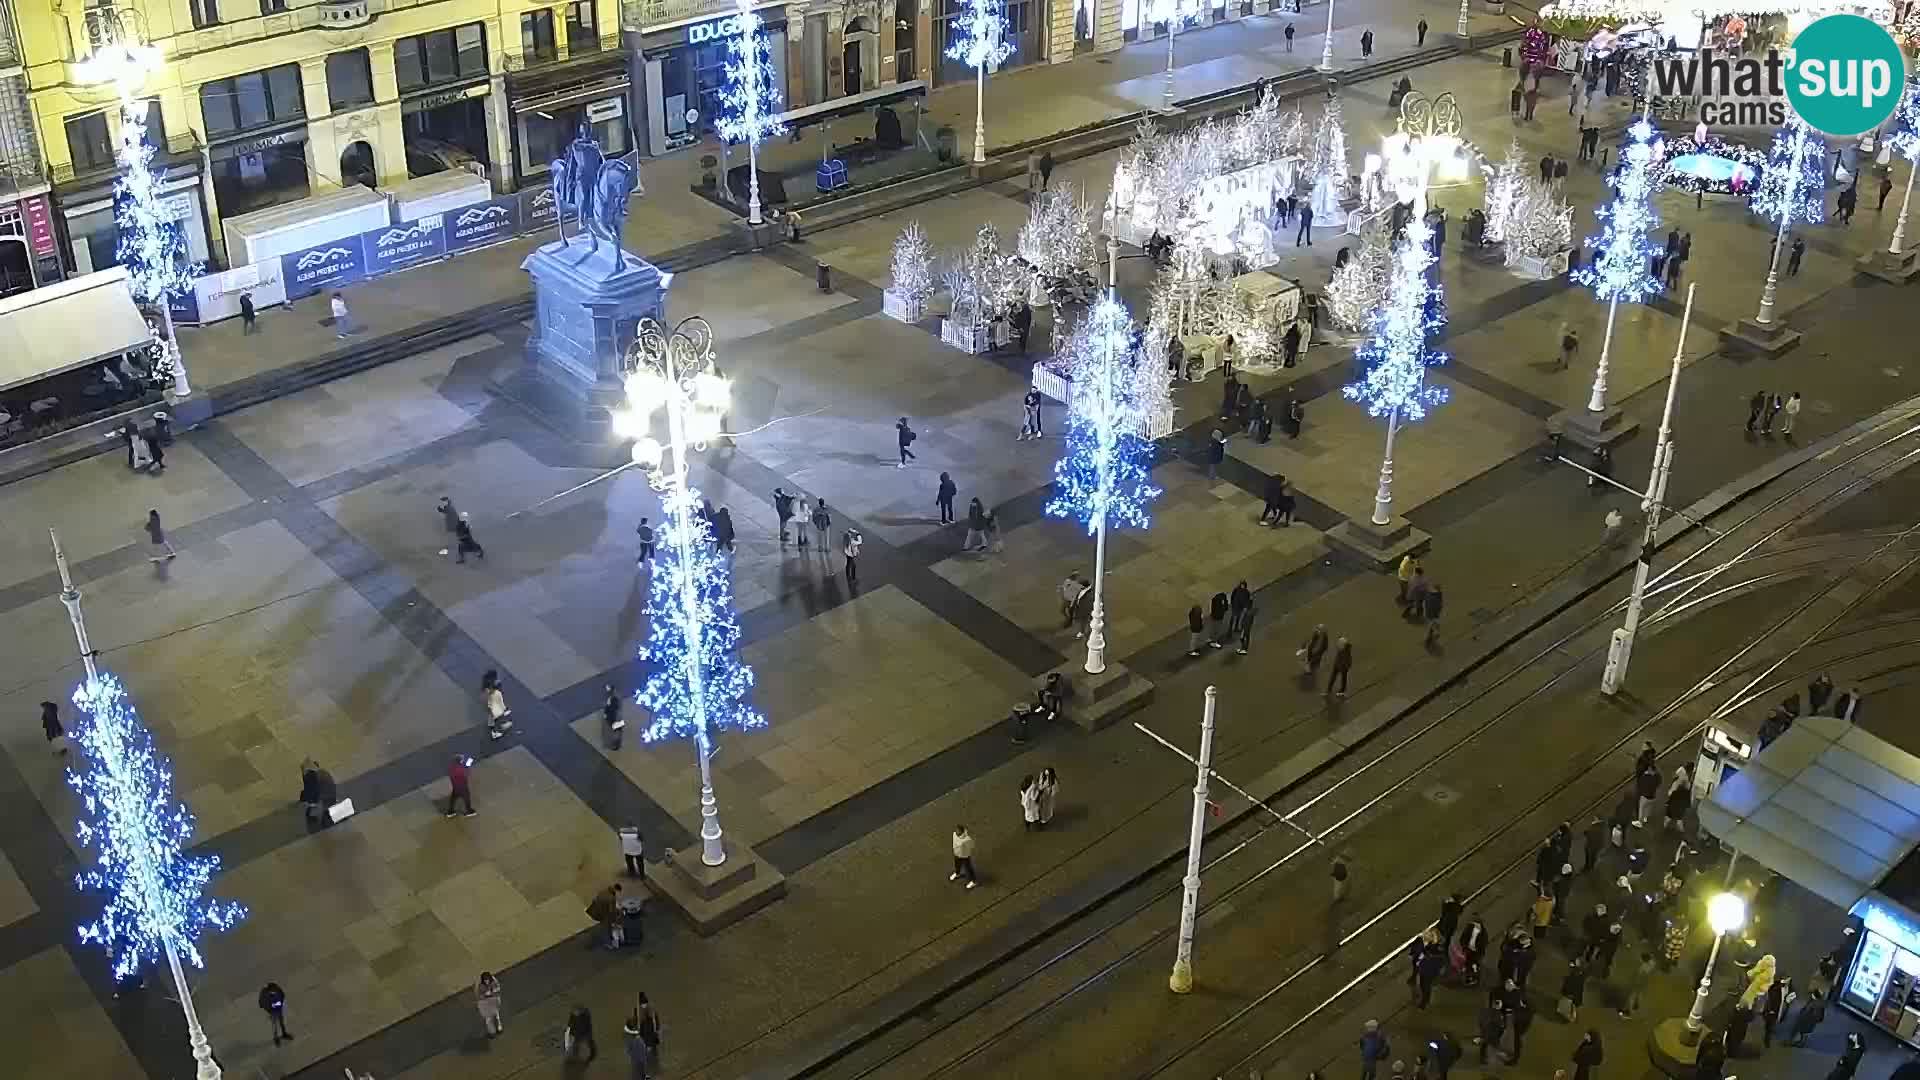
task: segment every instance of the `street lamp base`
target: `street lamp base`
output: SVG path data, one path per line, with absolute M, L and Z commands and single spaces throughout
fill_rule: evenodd
M 1638 421 L 1626 417 L 1618 406 L 1596 413 L 1583 408 L 1567 410 L 1557 413 L 1547 421 L 1548 434 L 1561 434 L 1566 441 L 1588 450 L 1610 447 L 1635 433 L 1640 425 Z
M 1920 275 L 1920 248 L 1910 248 L 1898 253 L 1890 252 L 1883 248 L 1878 249 L 1860 258 L 1855 264 L 1859 272 L 1895 284 L 1904 284 Z
M 1116 660 L 1107 660 L 1101 673 L 1091 674 L 1085 671 L 1083 663 L 1077 658 L 1034 679 L 1036 689 L 1045 687 L 1048 675 L 1059 673 L 1070 690 L 1064 709 L 1067 719 L 1089 732 L 1100 730 L 1150 701 L 1155 693 L 1155 685 Z
M 689 847 L 671 852 L 664 865 L 651 870 L 645 882 L 656 894 L 681 911 L 699 934 L 707 937 L 786 895 L 786 878 L 751 849 L 726 838 L 726 861 L 717 867 L 704 864 L 697 836 Z
M 1325 533 L 1325 538 L 1329 544 L 1382 569 L 1394 567 L 1406 554 L 1423 554 L 1431 545 L 1432 535 L 1413 527 L 1407 519 L 1395 516 L 1385 525 L 1378 525 L 1366 518 L 1344 521 Z
M 1661 1021 L 1655 1025 L 1648 1039 L 1649 1056 L 1653 1064 L 1664 1073 L 1679 1080 L 1690 1080 L 1694 1076 L 1698 1042 L 1703 1032 L 1689 1031 L 1684 1017 L 1672 1017 Z
M 1741 319 L 1738 323 L 1720 330 L 1721 345 L 1731 352 L 1751 356 L 1777 357 L 1799 346 L 1802 335 L 1788 327 L 1784 319 L 1776 317 L 1769 323 L 1761 323 L 1751 318 Z
M 1169 978 L 1169 989 L 1175 994 L 1188 994 L 1193 988 L 1193 974 L 1190 960 L 1176 960 Z

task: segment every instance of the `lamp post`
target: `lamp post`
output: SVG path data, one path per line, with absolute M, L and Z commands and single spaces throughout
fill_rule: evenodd
M 1740 929 L 1746 921 L 1746 905 L 1743 897 L 1733 893 L 1721 893 L 1714 896 L 1708 903 L 1708 918 L 1715 935 L 1708 961 L 1697 988 L 1693 1003 L 1685 1022 L 1690 1039 L 1697 1040 L 1704 1026 L 1704 1018 L 1711 988 L 1712 974 L 1722 942 L 1727 934 Z
M 1006 17 L 1003 0 L 962 0 L 962 5 L 952 21 L 952 39 L 945 56 L 973 67 L 976 72 L 976 124 L 972 164 L 982 166 L 987 163 L 984 117 L 984 82 L 986 73 L 999 67 L 1015 50 L 1005 39 Z
M 731 384 L 717 372 L 711 326 L 695 315 L 669 329 L 651 319 L 643 320 L 627 355 L 626 396 L 629 408 L 615 415 L 615 432 L 633 440 L 632 459 L 662 496 L 668 519 L 669 544 L 698 545 L 697 497 L 688 484 L 689 453 L 720 437 Z M 684 550 L 668 561 L 677 578 L 671 584 L 680 609 L 674 614 L 674 629 L 685 638 L 676 675 L 685 698 L 676 702 L 697 750 L 699 768 L 702 862 L 708 866 L 721 866 L 726 860 L 711 772 L 716 695 L 708 684 L 711 643 L 702 639 L 714 629 L 704 624 L 707 612 L 700 593 L 707 584 L 699 579 L 691 552 Z M 652 412 L 665 411 L 668 440 L 664 445 L 650 435 Z
M 1686 303 L 1673 357 L 1662 419 L 1657 435 L 1648 487 L 1642 506 L 1645 517 L 1642 540 L 1623 625 L 1613 632 L 1601 683 L 1602 693 L 1610 695 L 1617 692 L 1626 674 L 1644 602 L 1673 455 L 1671 423 L 1684 346 L 1689 326 L 1696 285 L 1689 283 Z
M 1218 689 L 1211 685 L 1206 688 L 1199 754 L 1197 762 L 1185 875 L 1183 879 L 1183 900 L 1177 940 L 1176 958 L 1169 979 L 1169 988 L 1175 993 L 1189 993 L 1193 987 L 1192 948 L 1201 880 L 1200 873 Z
M 1323 50 L 1318 69 L 1323 72 L 1330 72 L 1334 71 L 1333 56 L 1334 16 L 1335 0 L 1328 0 L 1327 23 L 1323 41 Z
M 192 1000 L 190 989 L 180 957 L 180 946 L 175 937 L 174 926 L 161 931 L 158 936 L 186 1023 L 191 1053 L 195 1063 L 195 1080 L 222 1080 L 222 1070 L 216 1061 Z M 49 529 L 54 556 L 62 587 L 60 598 L 68 613 L 85 671 L 89 698 L 104 689 L 95 661 L 96 653 L 90 642 L 81 606 L 81 594 L 72 581 L 69 566 L 56 533 Z M 166 891 L 162 868 L 153 865 L 153 846 L 134 843 L 121 846 L 133 856 L 126 873 L 138 881 L 137 889 L 152 896 Z M 107 735 L 112 728 L 97 715 L 92 722 L 102 735 Z
M 1892 117 L 1893 130 L 1885 136 L 1884 143 L 1894 155 L 1904 159 L 1909 167 L 1900 209 L 1888 248 L 1888 255 L 1903 256 L 1906 229 L 1915 171 L 1920 169 L 1920 77 L 1908 80 L 1901 102 Z
M 771 45 L 763 30 L 763 23 L 750 0 L 738 0 L 733 18 L 737 29 L 728 46 L 729 52 L 721 98 L 721 111 L 714 126 L 723 138 L 746 141 L 749 148 L 749 182 L 748 221 L 753 227 L 763 224 L 757 165 L 757 146 L 764 138 L 785 132 L 785 126 L 779 119 L 781 95 L 771 58 Z
M 1461 0 L 1458 11 L 1456 30 L 1456 35 L 1465 40 L 1469 35 L 1469 0 Z
M 1793 214 L 1783 211 L 1780 216 L 1768 271 L 1755 321 L 1763 326 L 1771 326 L 1776 300 L 1780 261 L 1789 227 L 1793 219 Z M 1795 139 L 1789 170 L 1790 177 L 1798 177 L 1806 149 L 1806 137 L 1801 131 Z

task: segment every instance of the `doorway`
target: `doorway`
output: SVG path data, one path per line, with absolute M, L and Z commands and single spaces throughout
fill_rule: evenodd
M 863 16 L 848 20 L 843 29 L 843 94 L 854 95 L 871 88 L 865 73 L 874 65 L 870 62 L 877 51 L 878 40 L 871 21 Z
M 1097 12 L 1097 0 L 1073 0 L 1075 7 L 1074 36 L 1074 50 L 1076 54 L 1089 52 L 1093 50 L 1095 43 Z
M 373 150 L 368 141 L 360 140 L 349 144 L 342 153 L 340 160 L 340 174 L 342 187 L 359 184 L 371 189 L 376 187 L 376 175 Z

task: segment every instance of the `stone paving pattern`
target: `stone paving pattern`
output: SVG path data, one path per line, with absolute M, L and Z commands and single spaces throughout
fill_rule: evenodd
M 178 1021 L 161 998 L 109 1011 L 96 955 L 71 944 L 72 801 L 31 720 L 39 699 L 65 699 L 76 670 L 40 527 L 56 526 L 84 584 L 96 645 L 135 691 L 212 849 L 229 856 L 218 890 L 253 905 L 249 924 L 211 943 L 195 997 L 229 1068 L 337 1077 L 343 1063 L 391 1076 L 498 1076 L 553 1055 L 552 1026 L 576 998 L 603 1008 L 646 984 L 673 1023 L 675 1061 L 724 1077 L 777 1053 L 1138 848 L 1140 836 L 1183 828 L 1183 771 L 1128 731 L 1048 734 L 1023 753 L 993 726 L 1027 677 L 1079 648 L 1054 622 L 1053 585 L 1092 560 L 1089 540 L 1037 512 L 1058 442 L 1013 443 L 1024 373 L 1010 358 L 967 358 L 875 312 L 889 244 L 906 219 L 956 247 L 987 217 L 1010 233 L 1026 213 L 1017 192 L 997 184 L 824 234 L 799 257 L 753 255 L 676 277 L 672 312 L 712 316 L 738 389 L 735 429 L 769 426 L 702 460 L 695 479 L 740 527 L 735 582 L 772 732 L 727 738 L 718 768 L 728 828 L 774 856 L 794 891 L 769 912 L 704 942 L 664 917 L 629 959 L 584 950 L 584 898 L 618 869 L 612 825 L 644 815 L 655 843 L 684 843 L 694 822 L 691 750 L 682 744 L 605 750 L 590 712 L 608 678 L 629 686 L 645 592 L 633 565 L 633 524 L 659 506 L 641 479 L 625 475 L 546 505 L 540 500 L 598 475 L 601 454 L 560 442 L 485 389 L 517 357 L 523 331 L 486 335 L 236 414 L 181 440 L 163 477 L 131 476 L 111 454 L 8 487 L 0 563 L 0 604 L 9 616 L 0 676 L 14 724 L 3 735 L 0 994 L 21 1021 L 53 1008 L 67 1044 L 138 1057 L 153 1076 L 179 1059 Z M 1112 650 L 1162 685 L 1148 723 L 1184 731 L 1205 682 L 1239 703 L 1222 727 L 1220 760 L 1253 774 L 1325 729 L 1274 726 L 1324 708 L 1266 661 L 1181 659 L 1180 612 L 1241 576 L 1262 590 L 1261 657 L 1323 621 L 1361 642 L 1352 715 L 1370 706 L 1367 688 L 1428 655 L 1379 602 L 1383 582 L 1325 559 L 1316 530 L 1369 502 L 1381 429 L 1333 396 L 1340 353 L 1329 348 L 1300 379 L 1316 393 L 1300 444 L 1233 450 L 1247 466 L 1211 484 L 1172 461 L 1154 530 L 1115 538 Z M 1458 630 L 1575 567 L 1613 504 L 1532 458 L 1542 412 L 1584 399 L 1583 380 L 1532 373 L 1564 321 L 1594 319 L 1591 297 L 1461 262 L 1451 251 L 1443 265 L 1455 315 L 1454 404 L 1405 437 L 1397 510 L 1442 536 L 1431 563 L 1450 594 Z M 1691 342 L 1680 414 L 1702 426 L 1685 441 L 1673 493 L 1688 499 L 1767 454 L 1738 435 L 1739 405 L 1756 382 L 1789 390 L 1808 358 L 1829 354 L 1802 425 L 1809 439 L 1903 396 L 1904 369 L 1870 357 L 1871 327 L 1901 308 L 1892 289 L 1849 284 L 1849 258 L 1879 235 L 1865 214 L 1853 230 L 1817 230 L 1784 307 L 1835 291 L 1846 302 L 1795 312 L 1809 343 L 1787 359 L 1733 365 Z M 351 298 L 374 332 L 523 289 L 515 253 L 503 249 L 407 274 Z M 1735 206 L 1662 206 L 1696 233 L 1697 327 L 1726 321 L 1753 303 L 1752 266 L 1768 240 Z M 776 543 L 766 493 L 774 483 L 828 497 L 871 538 L 858 594 Z M 1181 37 L 1183 94 L 1314 60 L 1318 39 L 1302 32 L 1296 58 L 1276 56 L 1277 19 Z M 258 340 L 210 327 L 189 343 L 198 383 L 208 387 L 336 344 L 296 313 L 266 313 Z M 1151 42 L 1104 71 L 1086 64 L 1009 75 L 1023 94 L 1065 78 L 1105 87 L 1013 115 L 1053 126 L 1159 92 Z M 1006 514 L 1008 552 L 969 558 L 932 517 L 932 479 L 941 467 Z M 1663 375 L 1677 312 L 1666 304 L 1624 315 L 1613 370 L 1622 395 Z M 1473 55 L 1421 68 L 1416 85 L 1452 88 L 1504 146 L 1504 82 L 1496 57 Z M 296 821 L 297 761 L 322 758 L 363 808 L 347 825 L 307 837 Z M 477 1059 L 467 981 L 483 966 L 506 971 L 515 1035 Z M 1017 778 L 1050 762 L 1067 777 L 1060 830 L 1026 843 L 1017 824 Z M 1281 531 L 1254 527 L 1261 471 L 1284 470 L 1329 517 Z M 506 672 L 526 737 L 487 746 L 472 690 L 487 665 Z M 971 895 L 945 888 L 945 835 L 956 819 L 974 823 L 988 888 Z M 435 807 L 452 750 L 474 751 L 480 818 L 446 822 Z M 431 504 L 443 492 L 472 512 L 490 561 L 454 564 Z M 266 977 L 288 986 L 300 1041 L 272 1050 L 251 999 Z M 663 180 L 637 227 L 686 244 L 703 222 Z M 146 506 L 161 508 L 183 552 L 173 564 L 149 564 L 138 528 Z M 1350 90 L 1354 146 L 1385 129 L 1384 85 Z M 923 432 L 915 469 L 891 469 L 891 419 L 906 413 Z M 1324 240 L 1280 269 L 1317 285 L 1338 246 Z M 1099 201 L 1113 154 L 1061 166 Z M 1530 151 L 1571 149 L 1572 135 L 1545 122 L 1521 130 Z M 1199 421 L 1218 399 L 1213 383 L 1182 392 L 1181 423 Z M 1571 182 L 1583 232 L 1599 181 L 1583 170 Z M 836 293 L 813 289 L 810 258 L 824 252 L 837 269 Z M 1382 52 L 1406 47 L 1406 27 L 1379 26 Z M 1654 392 L 1625 402 L 1637 419 L 1660 405 Z M 1516 546 L 1514 521 L 1554 523 Z M 1618 468 L 1625 483 L 1645 472 L 1630 451 Z M 96 1074 L 133 1075 L 124 1056 Z

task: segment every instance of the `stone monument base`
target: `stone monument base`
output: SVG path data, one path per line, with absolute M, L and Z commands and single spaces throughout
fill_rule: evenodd
M 634 254 L 621 252 L 617 261 L 612 245 L 604 239 L 594 248 L 579 234 L 562 241 L 553 241 L 535 250 L 522 264 L 533 280 L 537 323 L 528 343 L 529 363 L 496 384 L 501 393 L 523 404 L 562 433 L 604 438 L 611 423 L 611 411 L 624 403 L 623 360 L 642 318 L 664 320 L 665 293 L 671 278 Z
M 1431 535 L 1414 528 L 1407 519 L 1396 516 L 1386 525 L 1376 525 L 1370 518 L 1344 521 L 1326 533 L 1325 538 L 1332 547 L 1351 553 L 1380 569 L 1393 569 L 1406 554 L 1422 554 L 1431 546 Z
M 1100 674 L 1086 673 L 1083 655 L 1047 673 L 1059 673 L 1072 690 L 1063 708 L 1067 719 L 1089 732 L 1100 730 L 1148 703 L 1155 693 L 1155 684 L 1115 661 L 1108 661 Z M 1046 686 L 1047 674 L 1034 679 L 1036 689 Z
M 1890 252 L 1882 247 L 1856 261 L 1858 272 L 1895 284 L 1903 284 L 1920 275 L 1920 248 L 1910 248 L 1898 253 Z
M 1568 441 L 1588 450 L 1609 448 L 1635 433 L 1640 425 L 1638 421 L 1625 419 L 1622 410 L 1617 405 L 1597 414 L 1584 408 L 1561 411 L 1548 420 L 1547 429 L 1550 434 L 1560 434 Z
M 785 876 L 747 847 L 722 839 L 728 859 L 718 867 L 708 867 L 702 860 L 699 840 L 696 836 L 688 848 L 674 851 L 663 868 L 648 877 L 650 887 L 684 914 L 699 935 L 708 937 L 786 895 Z
M 1753 356 L 1778 356 L 1790 351 L 1800 343 L 1802 335 L 1788 327 L 1784 320 L 1776 319 L 1769 324 L 1762 324 L 1752 319 L 1742 319 L 1737 323 L 1720 331 L 1721 344 L 1732 352 Z

